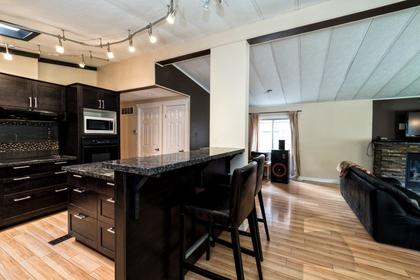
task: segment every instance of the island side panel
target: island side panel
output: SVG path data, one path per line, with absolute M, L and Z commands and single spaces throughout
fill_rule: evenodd
M 116 172 L 116 272 L 116 280 L 130 279 L 178 279 L 179 263 L 179 208 L 184 200 L 202 186 L 204 177 L 209 178 L 212 173 L 221 175 L 224 170 L 228 170 L 228 157 L 180 169 L 175 171 L 163 173 L 157 177 L 148 177 L 146 183 L 144 176 L 126 173 Z M 204 231 L 204 227 L 196 224 L 194 235 L 192 223 L 188 221 L 186 225 L 187 244 L 192 244 Z M 141 183 L 145 184 L 140 188 L 138 213 L 135 213 L 135 189 Z

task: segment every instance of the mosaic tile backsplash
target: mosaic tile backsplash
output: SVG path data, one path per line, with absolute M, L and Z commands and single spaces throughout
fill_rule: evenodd
M 58 154 L 59 147 L 58 140 L 58 123 L 51 121 L 39 121 L 17 120 L 0 120 L 0 159 L 6 160 L 11 159 L 34 158 L 45 157 Z

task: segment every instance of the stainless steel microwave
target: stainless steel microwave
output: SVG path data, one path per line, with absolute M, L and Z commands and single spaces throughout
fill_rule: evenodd
M 84 134 L 107 134 L 112 135 L 117 134 L 117 113 L 112 111 L 97 110 L 91 109 L 83 109 L 83 122 L 84 128 L 83 130 Z

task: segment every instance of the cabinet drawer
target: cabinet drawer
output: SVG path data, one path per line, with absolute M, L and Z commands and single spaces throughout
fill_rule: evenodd
M 20 215 L 27 214 L 32 212 L 41 211 L 49 207 L 53 207 L 61 204 L 65 205 L 68 201 L 68 191 L 67 186 L 63 185 L 61 186 L 57 186 L 53 188 L 48 188 L 39 190 L 29 191 L 24 193 L 7 195 L 3 196 L 3 208 L 1 212 L 2 219 L 7 219 L 20 216 Z
M 90 190 L 85 187 L 79 187 L 71 186 L 70 197 L 70 205 L 76 207 L 80 209 L 87 215 L 94 218 L 97 218 L 97 207 L 98 209 L 97 202 L 97 194 L 94 192 Z
M 103 222 L 114 224 L 115 214 L 115 201 L 114 196 L 100 195 L 99 194 L 98 201 L 98 220 L 99 220 Z
M 87 215 L 82 209 L 75 208 L 71 207 L 73 208 L 69 208 L 68 217 L 68 221 L 69 233 L 73 236 L 78 240 L 87 245 L 93 248 L 97 248 L 97 244 L 98 224 L 96 219 Z
M 0 168 L 0 178 L 7 178 L 20 177 L 33 174 L 49 172 L 57 171 L 61 171 L 61 167 L 70 163 L 67 161 L 60 161 L 58 162 L 53 163 L 37 164 L 32 165 L 30 164 L 24 164 L 16 166 Z
M 15 177 L 10 178 L 3 180 L 3 194 L 7 195 L 10 194 L 18 193 L 46 187 L 51 186 L 65 184 L 66 182 L 66 174 L 61 171 L 55 171 L 53 172 L 42 173 L 40 174 L 26 175 Z
M 96 192 L 97 192 L 104 195 L 112 197 L 113 195 L 114 197 L 115 190 L 114 192 L 115 184 L 116 183 L 103 180 L 97 180 L 96 183 Z
M 115 226 L 112 224 L 105 223 L 101 222 L 98 222 L 98 250 L 105 255 L 113 259 L 115 258 Z
M 83 176 L 77 174 L 69 173 L 67 179 L 68 177 L 68 184 L 74 187 L 79 188 L 83 188 L 87 189 L 87 182 L 86 184 L 87 178 Z

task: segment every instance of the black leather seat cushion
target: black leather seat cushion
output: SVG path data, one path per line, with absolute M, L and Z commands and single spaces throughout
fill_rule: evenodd
M 196 195 L 194 197 L 188 204 L 184 206 L 184 212 L 189 215 L 199 220 L 206 222 L 211 222 L 221 224 L 230 224 L 230 219 L 229 214 L 230 206 L 231 186 L 227 185 L 219 185 L 210 188 L 210 189 L 203 191 Z

